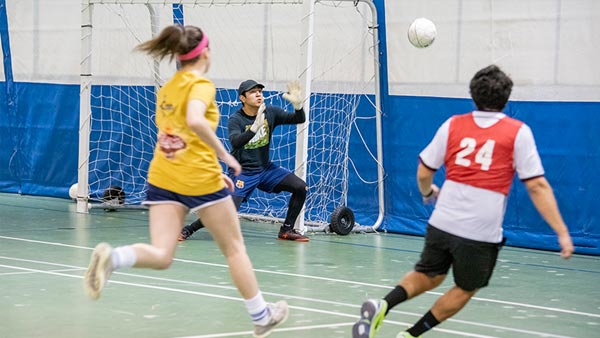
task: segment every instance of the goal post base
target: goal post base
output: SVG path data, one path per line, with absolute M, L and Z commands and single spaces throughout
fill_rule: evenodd
M 335 233 L 331 228 L 330 224 L 326 223 L 318 222 L 305 221 L 304 226 L 304 232 L 315 233 L 322 233 L 326 234 Z M 277 224 L 275 223 L 283 224 L 284 218 L 276 218 L 252 214 L 239 214 L 240 218 L 250 221 L 257 222 L 270 223 Z M 354 225 L 348 233 L 377 233 L 376 229 L 372 226 L 364 226 L 354 222 Z

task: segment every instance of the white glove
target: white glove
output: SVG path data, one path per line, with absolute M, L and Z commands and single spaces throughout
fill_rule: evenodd
M 258 110 L 256 117 L 254 122 L 250 128 L 251 131 L 255 133 L 264 125 L 265 118 L 265 114 L 264 112 L 266 108 L 266 107 L 265 103 L 262 103 Z
M 287 83 L 288 92 L 283 94 L 283 98 L 292 104 L 295 110 L 299 110 L 303 107 L 303 103 L 304 99 L 302 93 L 300 85 L 297 81 L 289 82 Z
M 424 195 L 422 196 L 423 202 L 423 204 L 435 204 L 437 200 L 437 198 L 439 194 L 439 187 L 436 186 L 438 185 L 432 184 L 431 187 L 431 191 L 428 195 Z

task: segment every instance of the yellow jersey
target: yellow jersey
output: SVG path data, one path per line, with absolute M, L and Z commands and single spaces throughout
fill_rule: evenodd
M 187 106 L 190 100 L 199 99 L 207 105 L 205 116 L 214 132 L 219 122 L 220 115 L 216 101 L 216 88 L 212 82 L 191 72 L 179 71 L 158 91 L 156 110 L 156 124 L 158 128 L 158 139 L 152 160 L 148 172 L 148 182 L 157 187 L 183 195 L 194 196 L 214 193 L 224 188 L 225 184 L 221 176 L 222 170 L 214 149 L 202 141 L 194 131 L 188 126 L 186 118 Z

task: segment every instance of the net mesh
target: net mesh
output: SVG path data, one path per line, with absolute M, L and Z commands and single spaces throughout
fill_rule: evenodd
M 136 205 L 143 201 L 147 187 L 146 174 L 155 147 L 156 129 L 154 118 L 156 89 L 177 70 L 174 63 L 167 60 L 159 63 L 142 53 L 133 51 L 134 47 L 173 22 L 173 5 L 154 5 L 114 4 L 94 4 L 92 50 L 91 125 L 89 161 L 89 186 L 91 201 L 101 201 L 102 194 L 109 186 L 119 186 L 126 192 L 126 205 Z M 375 111 L 371 103 L 374 89 L 373 74 L 372 37 L 367 22 L 370 13 L 368 8 L 348 2 L 319 1 L 315 9 L 310 105 L 310 122 L 308 126 L 308 154 L 305 160 L 309 190 L 306 205 L 306 221 L 326 222 L 334 208 L 347 202 L 349 176 L 362 177 L 360 172 L 349 173 L 349 169 L 357 169 L 349 155 L 349 147 L 363 147 L 367 154 L 373 153 L 363 139 L 351 143 L 352 135 L 357 135 L 357 110 L 363 106 L 360 119 L 374 119 Z M 199 25 L 210 38 L 212 64 L 208 75 L 217 87 L 217 101 L 222 116 L 217 134 L 230 149 L 226 128 L 228 116 L 241 108 L 236 89 L 241 81 L 251 78 L 265 84 L 265 102 L 292 111 L 293 107 L 280 97 L 288 80 L 297 80 L 305 70 L 302 42 L 306 42 L 300 5 L 239 5 L 217 6 L 185 5 L 182 12 L 185 24 Z M 271 158 L 275 164 L 295 170 L 297 127 L 284 125 L 275 129 L 271 143 Z M 282 218 L 287 210 L 288 193 L 271 194 L 258 191 L 241 208 L 240 213 Z M 374 161 L 373 156 L 360 156 L 365 160 Z

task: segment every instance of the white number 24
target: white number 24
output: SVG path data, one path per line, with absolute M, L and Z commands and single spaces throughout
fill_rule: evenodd
M 481 164 L 481 170 L 485 171 L 489 170 L 492 163 L 492 157 L 495 144 L 495 140 L 488 139 L 475 155 L 475 162 Z M 471 166 L 471 161 L 465 157 L 475 151 L 476 144 L 476 140 L 469 137 L 464 137 L 460 143 L 460 147 L 463 148 L 456 156 L 455 164 L 467 167 Z

